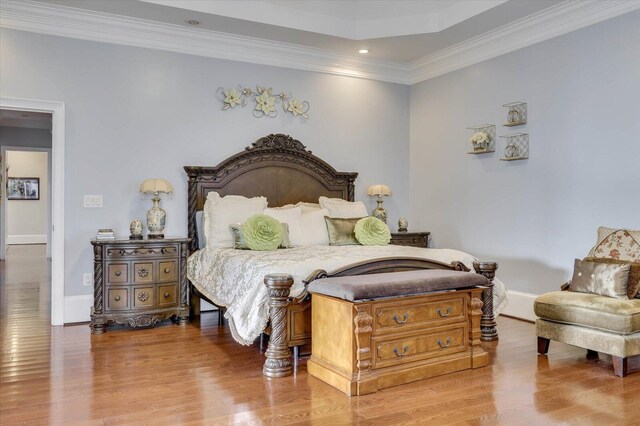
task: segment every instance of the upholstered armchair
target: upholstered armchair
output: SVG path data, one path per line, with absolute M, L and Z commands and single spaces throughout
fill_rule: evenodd
M 576 270 L 574 274 L 574 282 L 563 286 L 563 290 L 547 293 L 540 296 L 534 301 L 534 311 L 537 316 L 536 327 L 539 354 L 544 355 L 548 352 L 550 340 L 558 341 L 587 349 L 587 358 L 597 358 L 599 352 L 611 355 L 616 376 L 625 377 L 628 372 L 629 359 L 640 355 L 640 295 L 637 290 L 640 285 L 640 231 L 620 230 L 601 227 L 598 231 L 598 241 L 585 260 L 593 268 L 599 268 L 594 264 L 625 265 L 618 270 L 628 270 L 628 277 L 621 293 L 605 295 L 593 293 L 594 289 L 580 289 L 576 284 L 576 279 L 583 280 L 583 274 L 577 270 L 579 261 L 576 262 Z M 606 283 L 615 281 L 613 272 L 602 280 Z M 590 274 L 584 278 L 595 278 L 598 272 Z

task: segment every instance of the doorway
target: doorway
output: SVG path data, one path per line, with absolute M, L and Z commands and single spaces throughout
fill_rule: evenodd
M 0 98 L 0 112 L 3 116 L 0 121 L 4 121 L 4 113 L 11 115 L 17 114 L 22 118 L 41 116 L 45 115 L 50 117 L 50 147 L 26 147 L 9 141 L 0 143 L 7 146 L 2 148 L 2 204 L 0 208 L 0 214 L 7 205 L 7 178 L 11 177 L 11 165 L 8 177 L 5 168 L 6 151 L 13 152 L 43 152 L 47 154 L 48 171 L 47 188 L 48 198 L 50 202 L 48 220 L 46 227 L 47 253 L 51 258 L 51 325 L 63 325 L 65 321 L 64 310 L 65 301 L 64 290 L 64 159 L 65 137 L 65 110 L 64 103 L 51 101 L 45 101 L 9 98 Z M 25 196 L 37 197 L 38 192 L 33 188 L 42 189 L 38 182 L 31 180 L 27 191 L 27 182 L 19 183 L 12 188 L 14 195 L 26 194 Z M 4 248 L 6 237 L 6 225 L 2 222 L 4 215 L 0 220 L 0 252 Z M 33 176 L 22 176 L 28 178 Z

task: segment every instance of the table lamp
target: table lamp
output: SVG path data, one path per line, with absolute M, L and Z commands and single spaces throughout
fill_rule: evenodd
M 372 211 L 372 216 L 382 220 L 382 221 L 386 223 L 387 215 L 385 210 L 383 207 L 383 197 L 392 195 L 391 189 L 387 185 L 379 184 L 369 186 L 368 191 L 368 196 L 377 196 L 377 207 Z
M 141 194 L 153 194 L 153 207 L 149 209 L 146 215 L 147 225 L 149 232 L 147 236 L 150 239 L 160 239 L 164 238 L 163 230 L 166 222 L 166 212 L 159 207 L 160 198 L 159 193 L 173 193 L 172 185 L 167 181 L 163 179 L 146 179 L 141 183 L 139 190 Z

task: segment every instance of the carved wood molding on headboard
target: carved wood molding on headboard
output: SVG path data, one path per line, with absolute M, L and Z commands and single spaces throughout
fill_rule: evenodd
M 285 194 L 297 194 L 310 187 L 313 196 L 323 195 L 343 198 L 353 202 L 355 195 L 355 183 L 358 173 L 348 172 L 339 172 L 330 165 L 307 150 L 304 144 L 288 135 L 280 134 L 271 134 L 257 140 L 242 151 L 224 160 L 214 167 L 187 166 L 183 167 L 189 178 L 188 203 L 188 232 L 192 240 L 190 249 L 195 250 L 198 246 L 195 218 L 195 213 L 203 208 L 207 193 L 214 190 L 223 193 L 248 196 L 265 195 L 269 199 L 281 201 Z M 268 168 L 274 172 L 267 177 L 272 177 L 279 184 L 269 188 L 270 194 L 259 194 L 251 193 L 260 182 L 251 181 L 252 173 L 257 173 L 259 168 L 265 170 Z M 293 179 L 287 180 L 275 177 L 281 169 L 287 170 L 289 174 L 298 173 L 297 177 L 302 179 Z

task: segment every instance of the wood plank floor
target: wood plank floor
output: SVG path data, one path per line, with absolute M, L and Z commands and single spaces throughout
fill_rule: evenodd
M 502 424 L 506 425 L 587 424 L 640 424 L 640 372 L 621 379 L 613 376 L 610 357 L 604 356 L 598 361 L 586 361 L 584 350 L 552 342 L 549 357 L 537 356 L 533 324 L 507 318 L 499 318 L 500 342 L 485 345 L 490 353 L 490 366 L 470 372 L 461 372 L 384 390 L 372 395 L 350 398 L 307 374 L 303 361 L 295 376 L 281 379 L 265 379 L 260 372 L 264 358 L 257 345 L 244 347 L 234 342 L 226 328 L 216 326 L 216 314 L 204 314 L 201 321 L 184 327 L 167 324 L 151 329 L 115 330 L 100 336 L 91 336 L 87 324 L 62 327 L 49 327 L 49 262 L 44 259 L 44 246 L 16 246 L 9 249 L 8 260 L 0 264 L 0 341 L 2 345 L 0 388 L 0 424 L 134 425 L 191 424 L 307 424 L 330 425 L 355 423 L 364 424 Z

